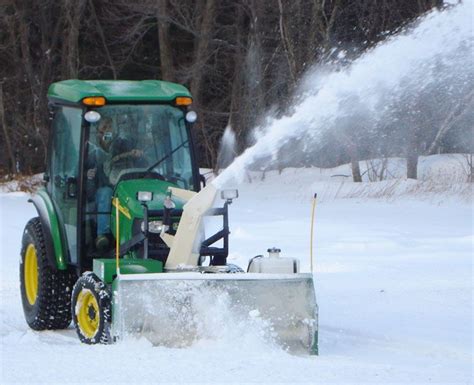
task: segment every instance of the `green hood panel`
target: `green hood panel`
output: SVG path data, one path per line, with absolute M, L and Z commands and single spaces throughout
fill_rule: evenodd
M 177 97 L 191 97 L 190 93 L 184 86 L 177 84 L 164 81 L 152 80 L 133 81 L 123 80 L 118 81 L 106 80 L 84 80 L 73 79 L 52 83 L 48 90 L 48 97 L 54 99 L 58 99 L 74 103 L 79 103 L 84 97 L 99 96 L 103 96 L 109 102 L 116 102 L 120 103 L 131 102 L 168 102 L 172 101 Z
M 115 192 L 115 196 L 119 198 L 120 204 L 127 209 L 132 219 L 133 218 L 143 218 L 143 208 L 141 204 L 137 199 L 137 193 L 140 191 L 148 191 L 153 193 L 153 200 L 147 203 L 149 210 L 159 210 L 163 209 L 163 203 L 169 187 L 177 187 L 175 184 L 157 179 L 133 179 L 131 180 L 121 181 L 117 186 Z M 185 202 L 177 198 L 173 197 L 173 200 L 176 205 L 176 209 L 182 209 Z

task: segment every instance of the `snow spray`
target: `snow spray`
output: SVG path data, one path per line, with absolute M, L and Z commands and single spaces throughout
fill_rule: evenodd
M 304 147 L 300 151 L 311 151 L 313 145 L 316 149 L 323 134 L 334 128 L 341 116 L 348 116 L 350 121 L 354 121 L 353 113 L 354 105 L 373 120 L 384 119 L 388 111 L 382 107 L 387 99 L 402 99 L 408 93 L 415 96 L 426 87 L 447 78 L 452 74 L 461 72 L 465 75 L 454 89 L 467 85 L 472 87 L 472 14 L 473 0 L 466 1 L 443 11 L 435 10 L 422 17 L 410 28 L 389 38 L 361 56 L 344 68 L 322 73 L 316 69 L 308 75 L 301 87 L 300 102 L 293 106 L 290 114 L 280 118 L 268 117 L 265 127 L 258 127 L 254 130 L 259 138 L 255 144 L 240 155 L 213 182 L 219 189 L 230 183 L 240 183 L 244 178 L 245 170 L 264 159 L 268 164 L 277 161 L 281 148 L 294 139 L 303 139 Z M 453 97 L 448 94 L 442 103 Z
M 234 159 L 236 155 L 236 137 L 235 133 L 230 125 L 225 128 L 223 136 L 221 140 L 220 148 L 217 160 L 217 168 L 221 169 L 225 168 L 231 164 Z

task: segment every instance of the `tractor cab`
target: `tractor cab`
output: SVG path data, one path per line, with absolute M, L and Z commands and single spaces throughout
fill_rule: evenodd
M 89 171 L 88 179 L 97 178 L 98 188 L 105 187 L 115 187 L 120 180 L 149 177 L 171 182 L 184 189 L 194 190 L 194 179 L 190 147 L 190 141 L 186 126 L 185 118 L 182 110 L 170 105 L 150 105 L 107 105 L 85 113 L 85 121 L 89 123 L 88 138 L 85 151 L 84 167 Z
M 52 128 L 49 160 L 45 179 L 47 183 L 46 189 L 63 230 L 61 236 L 63 245 L 67 245 L 67 250 L 63 250 L 63 257 L 68 265 L 75 265 L 80 272 L 91 268 L 93 258 L 106 256 L 115 247 L 115 208 L 112 204 L 114 196 L 120 209 L 122 221 L 120 231 L 121 243 L 130 241 L 142 232 L 144 211 L 137 194 L 141 191 L 153 191 L 153 199 L 146 203 L 150 213 L 161 211 L 169 186 L 197 192 L 200 188 L 200 177 L 193 147 L 191 125 L 196 119 L 196 113 L 188 110 L 192 100 L 188 90 L 180 85 L 159 81 L 91 81 L 69 80 L 52 84 L 48 93 L 52 119 Z M 160 221 L 152 221 L 154 228 L 150 228 L 150 257 L 165 262 L 168 249 L 159 236 L 161 229 Z M 143 248 L 130 248 L 130 256 L 143 257 Z M 173 233 L 173 224 L 180 221 L 177 217 L 168 230 Z M 182 209 L 182 202 L 176 202 L 177 210 Z

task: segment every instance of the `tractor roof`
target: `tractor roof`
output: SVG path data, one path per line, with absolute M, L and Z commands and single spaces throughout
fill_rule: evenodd
M 191 97 L 190 93 L 184 86 L 174 83 L 156 80 L 129 81 L 127 80 L 83 80 L 71 79 L 51 84 L 48 90 L 48 98 L 54 100 L 62 100 L 66 102 L 79 103 L 83 98 L 99 96 L 105 97 L 108 102 L 165 102 L 174 100 L 177 97 Z

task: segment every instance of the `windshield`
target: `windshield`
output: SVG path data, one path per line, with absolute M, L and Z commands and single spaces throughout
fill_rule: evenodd
M 114 186 L 125 174 L 143 177 L 148 172 L 157 177 L 176 184 L 180 188 L 193 190 L 193 178 L 189 139 L 185 125 L 184 114 L 180 109 L 167 105 L 108 105 L 96 110 L 101 114 L 101 119 L 96 123 L 91 123 L 87 153 L 86 168 L 96 168 L 98 186 Z

